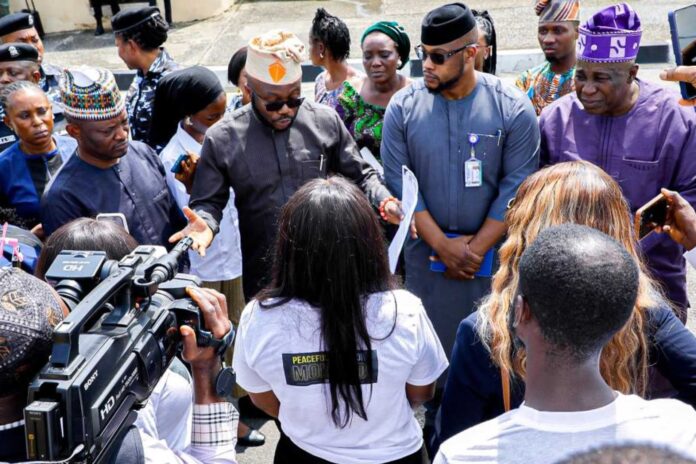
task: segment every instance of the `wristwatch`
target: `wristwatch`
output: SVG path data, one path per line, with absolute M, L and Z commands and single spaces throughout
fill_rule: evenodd
M 215 384 L 216 394 L 221 397 L 225 398 L 225 401 L 232 402 L 232 394 L 234 386 L 236 383 L 236 375 L 232 367 L 223 367 L 218 373 L 216 377 Z

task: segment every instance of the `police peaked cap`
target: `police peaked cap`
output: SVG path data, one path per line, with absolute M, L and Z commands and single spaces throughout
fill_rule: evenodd
M 24 29 L 34 28 L 34 17 L 30 13 L 23 12 L 6 15 L 0 18 L 0 36 L 4 36 Z
M 0 45 L 0 62 L 23 61 L 27 61 L 38 62 L 39 56 L 38 51 L 34 46 L 22 43 L 9 43 Z

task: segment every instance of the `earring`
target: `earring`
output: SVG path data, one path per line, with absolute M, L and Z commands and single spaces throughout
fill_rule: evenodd
M 400 58 L 397 62 L 397 67 L 400 68 L 402 67 L 403 63 L 401 59 Z
M 324 53 L 320 53 L 320 58 L 323 59 L 324 59 L 325 55 L 324 57 Z

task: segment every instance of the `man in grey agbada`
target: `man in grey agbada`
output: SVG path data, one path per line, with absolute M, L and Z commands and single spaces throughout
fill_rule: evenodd
M 400 223 L 401 211 L 399 202 L 393 200 L 376 172 L 361 157 L 353 140 L 335 111 L 328 107 L 301 99 L 301 63 L 306 56 L 305 46 L 293 33 L 279 31 L 254 38 L 249 42 L 245 67 L 252 103 L 228 115 L 207 132 L 193 186 L 190 203 L 191 209 L 184 209 L 190 224 L 185 230 L 173 236 L 173 241 L 187 234 L 195 238 L 194 248 L 203 253 L 216 232 L 232 186 L 235 193 L 235 203 L 238 210 L 242 252 L 244 293 L 248 301 L 266 284 L 269 251 L 276 235 L 278 215 L 282 206 L 307 180 L 339 173 L 359 185 L 375 207 L 379 207 L 390 222 Z

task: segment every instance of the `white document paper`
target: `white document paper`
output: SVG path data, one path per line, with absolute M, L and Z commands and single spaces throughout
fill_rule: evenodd
M 367 147 L 363 147 L 360 151 L 360 153 L 364 160 L 384 178 L 384 171 L 383 167 L 375 157 L 371 151 Z
M 414 213 L 418 198 L 418 182 L 415 176 L 406 166 L 402 166 L 402 194 L 401 198 L 404 217 L 388 249 L 389 263 L 391 272 L 395 273 L 400 254 L 408 234 L 409 234 L 411 221 Z

